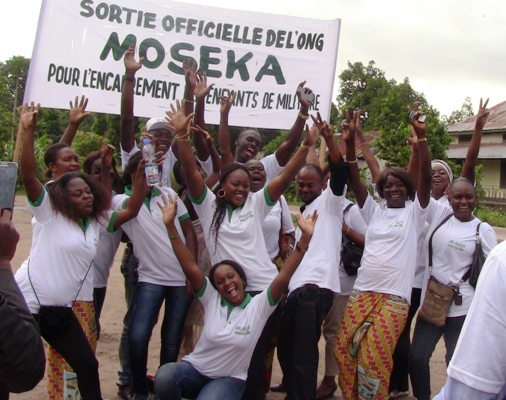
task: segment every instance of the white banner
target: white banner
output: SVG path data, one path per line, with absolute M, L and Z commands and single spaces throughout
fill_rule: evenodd
M 102 113 L 119 114 L 122 82 L 124 71 L 123 55 L 131 43 L 136 45 L 136 59 L 145 55 L 143 66 L 136 74 L 135 99 L 135 115 L 145 117 L 164 116 L 170 103 L 183 98 L 185 81 L 182 72 L 182 62 L 189 57 L 195 58 L 200 68 L 207 72 L 208 84 L 216 83 L 206 100 L 206 123 L 219 124 L 219 98 L 225 88 L 239 92 L 228 122 L 233 126 L 285 129 L 292 127 L 299 106 L 295 93 L 298 84 L 305 80 L 316 96 L 312 112 L 319 111 L 323 118 L 329 119 L 330 114 L 340 26 L 340 19 L 327 21 L 239 11 L 161 0 L 121 0 L 115 1 L 73 0 L 43 0 L 36 39 L 25 94 L 25 101 L 40 102 L 42 107 L 68 109 L 69 100 L 84 94 L 89 98 L 88 110 Z

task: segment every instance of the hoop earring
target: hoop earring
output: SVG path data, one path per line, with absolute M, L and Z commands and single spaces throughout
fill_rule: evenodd
M 226 194 L 224 189 L 222 188 L 218 190 L 217 195 L 218 197 L 223 198 L 224 198 Z

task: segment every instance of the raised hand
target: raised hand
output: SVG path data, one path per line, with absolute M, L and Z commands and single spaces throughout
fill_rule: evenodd
M 189 86 L 194 89 L 196 85 L 197 81 L 197 64 L 196 60 L 190 57 L 183 61 L 183 71 L 185 76 L 186 84 Z
M 426 118 L 419 118 L 426 115 L 419 109 L 420 105 L 420 101 L 416 101 L 414 105 L 414 110 L 408 105 L 408 109 L 410 112 L 410 116 L 412 125 L 417 137 L 421 136 L 425 138 L 427 125 Z
M 296 217 L 298 226 L 301 230 L 303 235 L 306 235 L 310 237 L 313 235 L 316 222 L 318 218 L 317 210 L 316 210 L 312 213 L 314 214 L 309 215 L 305 218 L 300 215 L 302 214 L 297 214 Z
M 160 208 L 162 212 L 164 224 L 167 226 L 174 223 L 177 212 L 177 204 L 178 194 L 174 195 L 174 199 L 169 195 L 162 194 L 163 205 L 158 202 L 157 203 Z
M 207 83 L 207 75 L 205 71 L 203 72 L 199 71 L 196 75 L 196 86 L 195 84 L 194 94 L 197 100 L 203 100 L 210 92 L 214 85 L 214 83 L 213 83 L 208 86 Z
M 125 53 L 124 57 L 125 71 L 126 75 L 134 76 L 137 71 L 141 68 L 142 68 L 142 64 L 144 60 L 144 57 L 141 57 L 138 62 L 135 59 L 135 46 L 131 44 Z
M 27 102 L 17 109 L 20 120 L 21 125 L 25 131 L 30 129 L 34 130 L 37 124 L 37 120 L 39 108 L 40 108 L 40 104 L 35 105 L 32 101 L 29 106 Z
M 304 98 L 303 94 L 309 94 L 313 91 L 309 88 L 303 86 L 306 84 L 306 81 L 302 81 L 298 86 L 296 91 L 296 95 L 301 105 L 301 109 L 304 109 L 306 112 L 312 104 L 305 98 Z
M 79 125 L 84 119 L 90 115 L 90 112 L 86 112 L 86 108 L 88 103 L 88 98 L 85 97 L 85 95 L 82 95 L 80 101 L 78 96 L 76 96 L 75 100 L 73 105 L 71 100 L 69 103 L 70 107 L 69 112 L 69 123 Z
M 234 91 L 230 91 L 226 89 L 222 92 L 227 95 L 220 96 L 220 112 L 223 113 L 228 114 L 231 108 L 232 107 L 236 97 L 236 92 Z
M 487 108 L 488 103 L 489 99 L 487 98 L 484 104 L 482 98 L 480 98 L 480 101 L 479 108 L 477 116 L 476 125 L 477 127 L 482 129 L 486 123 L 490 112 Z
M 100 138 L 100 149 L 102 164 L 105 167 L 110 167 L 112 166 L 113 156 L 115 152 L 115 149 L 113 145 L 109 144 L 105 146 L 103 144 L 103 140 L 104 139 Z
M 179 100 L 176 100 L 176 107 L 172 104 L 170 105 L 171 109 L 170 111 L 166 111 L 166 119 L 168 122 L 167 127 L 172 130 L 176 132 L 176 134 L 185 134 L 189 132 L 191 122 L 193 117 L 196 113 L 192 113 L 186 116 L 184 111 Z

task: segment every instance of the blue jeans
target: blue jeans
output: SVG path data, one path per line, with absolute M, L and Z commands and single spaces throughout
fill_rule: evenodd
M 412 385 L 414 397 L 421 399 L 430 398 L 431 393 L 430 382 L 430 373 L 429 362 L 432 354 L 441 336 L 444 337 L 446 352 L 445 360 L 448 365 L 454 352 L 458 339 L 460 333 L 465 320 L 465 316 L 459 317 L 450 317 L 446 318 L 446 324 L 442 327 L 438 327 L 431 323 L 418 318 L 416 322 L 409 358 L 409 373 Z
M 119 360 L 120 364 L 118 372 L 119 385 L 132 385 L 132 376 L 129 361 L 129 340 L 128 333 L 133 309 L 132 302 L 135 290 L 138 280 L 138 266 L 139 262 L 133 252 L 133 245 L 129 241 L 125 248 L 124 253 L 122 258 L 121 271 L 124 277 L 125 297 L 127 308 L 127 312 L 124 317 L 123 322 L 123 326 L 119 348 Z
M 334 293 L 328 289 L 322 289 L 315 285 L 306 285 L 293 291 L 288 297 L 283 311 L 278 339 L 278 357 L 284 377 L 282 381 L 286 384 L 287 394 L 286 400 L 299 399 L 314 399 L 316 395 L 318 362 L 319 357 L 318 344 L 321 334 L 321 328 L 323 321 L 331 307 L 334 299 Z
M 171 363 L 161 366 L 156 375 L 155 380 L 155 389 L 159 400 L 180 400 L 183 396 L 184 398 L 201 400 L 205 399 L 210 400 L 214 399 L 219 400 L 239 400 L 244 392 L 245 386 L 245 381 L 236 378 L 226 377 L 216 379 L 212 379 L 201 374 L 188 362 L 183 361 L 175 363 Z
M 160 365 L 176 361 L 178 356 L 183 327 L 189 303 L 189 297 L 185 286 L 170 287 L 157 285 L 143 282 L 139 282 L 136 287 L 132 304 L 133 309 L 129 332 L 129 357 L 133 381 L 133 393 L 142 395 L 149 394 L 149 384 L 147 376 L 147 366 L 148 348 L 153 328 L 157 321 L 159 312 L 162 304 L 165 299 L 165 309 L 161 331 Z

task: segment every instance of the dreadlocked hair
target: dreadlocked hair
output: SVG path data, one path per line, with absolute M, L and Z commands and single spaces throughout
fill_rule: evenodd
M 232 163 L 223 170 L 221 174 L 219 183 L 216 187 L 214 192 L 216 196 L 215 201 L 216 207 L 213 216 L 211 224 L 210 233 L 215 235 L 215 253 L 217 247 L 218 241 L 219 229 L 223 221 L 227 211 L 226 207 L 227 203 L 224 197 L 220 197 L 218 194 L 219 190 L 221 190 L 222 186 L 226 181 L 229 175 L 233 172 L 237 170 L 241 170 L 245 172 L 249 180 L 250 176 L 249 170 L 242 164 L 236 163 Z

